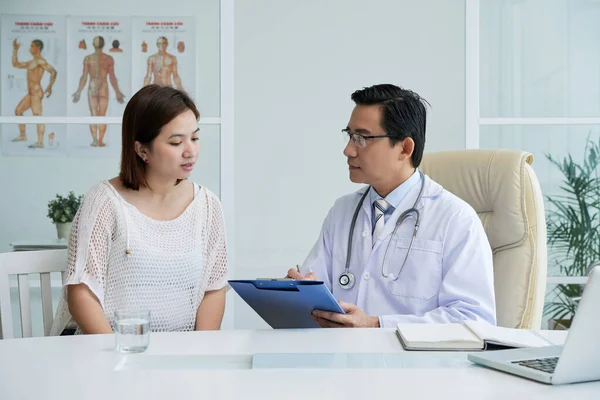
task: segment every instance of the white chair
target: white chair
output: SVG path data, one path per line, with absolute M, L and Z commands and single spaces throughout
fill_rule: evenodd
M 546 289 L 547 262 L 546 225 L 543 198 L 539 182 L 532 167 L 533 157 L 530 153 L 511 150 L 460 150 L 425 154 L 420 169 L 448 190 L 471 205 L 479 215 L 493 251 L 497 320 L 498 326 L 526 329 L 540 329 Z
M 32 326 L 30 302 L 29 274 L 39 274 L 41 292 L 44 335 L 49 335 L 53 320 L 53 313 L 50 272 L 61 272 L 64 283 L 64 274 L 67 264 L 67 250 L 46 250 L 44 251 L 35 251 L 0 253 L 0 339 L 6 339 L 13 338 L 13 324 L 11 307 L 9 276 L 17 276 L 20 305 L 20 312 L 22 332 L 22 338 L 32 337 Z

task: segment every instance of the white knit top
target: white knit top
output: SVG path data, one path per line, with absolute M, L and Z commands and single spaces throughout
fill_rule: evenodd
M 150 331 L 189 331 L 195 329 L 196 313 L 206 291 L 221 289 L 227 284 L 227 253 L 224 218 L 219 200 L 212 192 L 196 185 L 194 199 L 179 217 L 168 221 L 155 220 L 143 214 L 121 196 L 109 182 L 104 181 L 94 187 L 86 196 L 74 219 L 68 245 L 68 262 L 64 287 L 51 333 L 58 336 L 71 320 L 66 297 L 68 285 L 85 283 L 97 297 L 109 322 L 114 330 L 114 311 L 118 309 L 150 309 Z

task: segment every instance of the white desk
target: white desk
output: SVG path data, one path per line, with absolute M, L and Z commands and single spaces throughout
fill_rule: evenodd
M 464 353 L 404 352 L 392 329 L 318 329 L 313 330 L 282 330 L 201 332 L 152 334 L 147 352 L 132 356 L 124 356 L 114 351 L 114 336 L 107 335 L 0 340 L 0 399 L 169 399 L 287 399 L 291 398 L 316 399 L 326 398 L 361 399 L 509 399 L 599 399 L 600 382 L 585 383 L 553 387 L 470 364 Z M 385 353 L 405 357 L 404 367 L 392 369 L 272 369 L 250 370 L 234 363 L 257 353 Z M 163 360 L 158 369 L 133 369 L 121 371 L 114 368 L 132 360 L 143 366 L 153 360 Z M 555 343 L 564 341 L 565 332 L 551 332 L 551 338 Z

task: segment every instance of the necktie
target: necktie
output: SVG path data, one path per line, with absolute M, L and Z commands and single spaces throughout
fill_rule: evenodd
M 379 199 L 374 201 L 373 205 L 375 213 L 375 222 L 372 236 L 372 240 L 373 244 L 375 243 L 381 234 L 382 234 L 385 222 L 384 217 L 385 212 L 389 209 L 390 205 L 385 199 Z

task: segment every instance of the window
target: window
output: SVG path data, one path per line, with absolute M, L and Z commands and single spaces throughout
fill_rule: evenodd
M 562 195 L 571 195 L 565 191 L 565 176 L 551 158 L 560 162 L 570 156 L 575 164 L 581 165 L 593 155 L 589 146 L 600 145 L 600 31 L 600 0 L 467 0 L 467 148 L 505 148 L 529 151 L 535 156 L 533 166 L 538 176 L 544 197 L 547 217 L 557 210 L 557 204 L 549 200 Z M 551 242 L 548 246 L 548 291 L 547 304 L 560 301 L 561 295 L 556 289 L 578 289 L 561 284 L 584 284 L 586 277 L 565 277 L 574 274 L 563 269 L 573 265 L 572 253 L 567 257 L 559 252 L 559 244 Z M 598 259 L 600 241 L 596 241 L 585 247 L 576 243 L 572 250 L 585 257 L 585 264 Z M 596 232 L 591 223 L 578 225 L 587 230 L 580 236 L 595 239 Z M 597 186 L 589 197 L 600 199 Z M 588 203 L 587 209 L 594 215 L 598 210 Z M 598 168 L 590 172 L 590 179 L 597 178 Z M 545 313 L 546 320 L 557 314 Z M 549 223 L 548 234 L 552 234 L 553 227 Z

